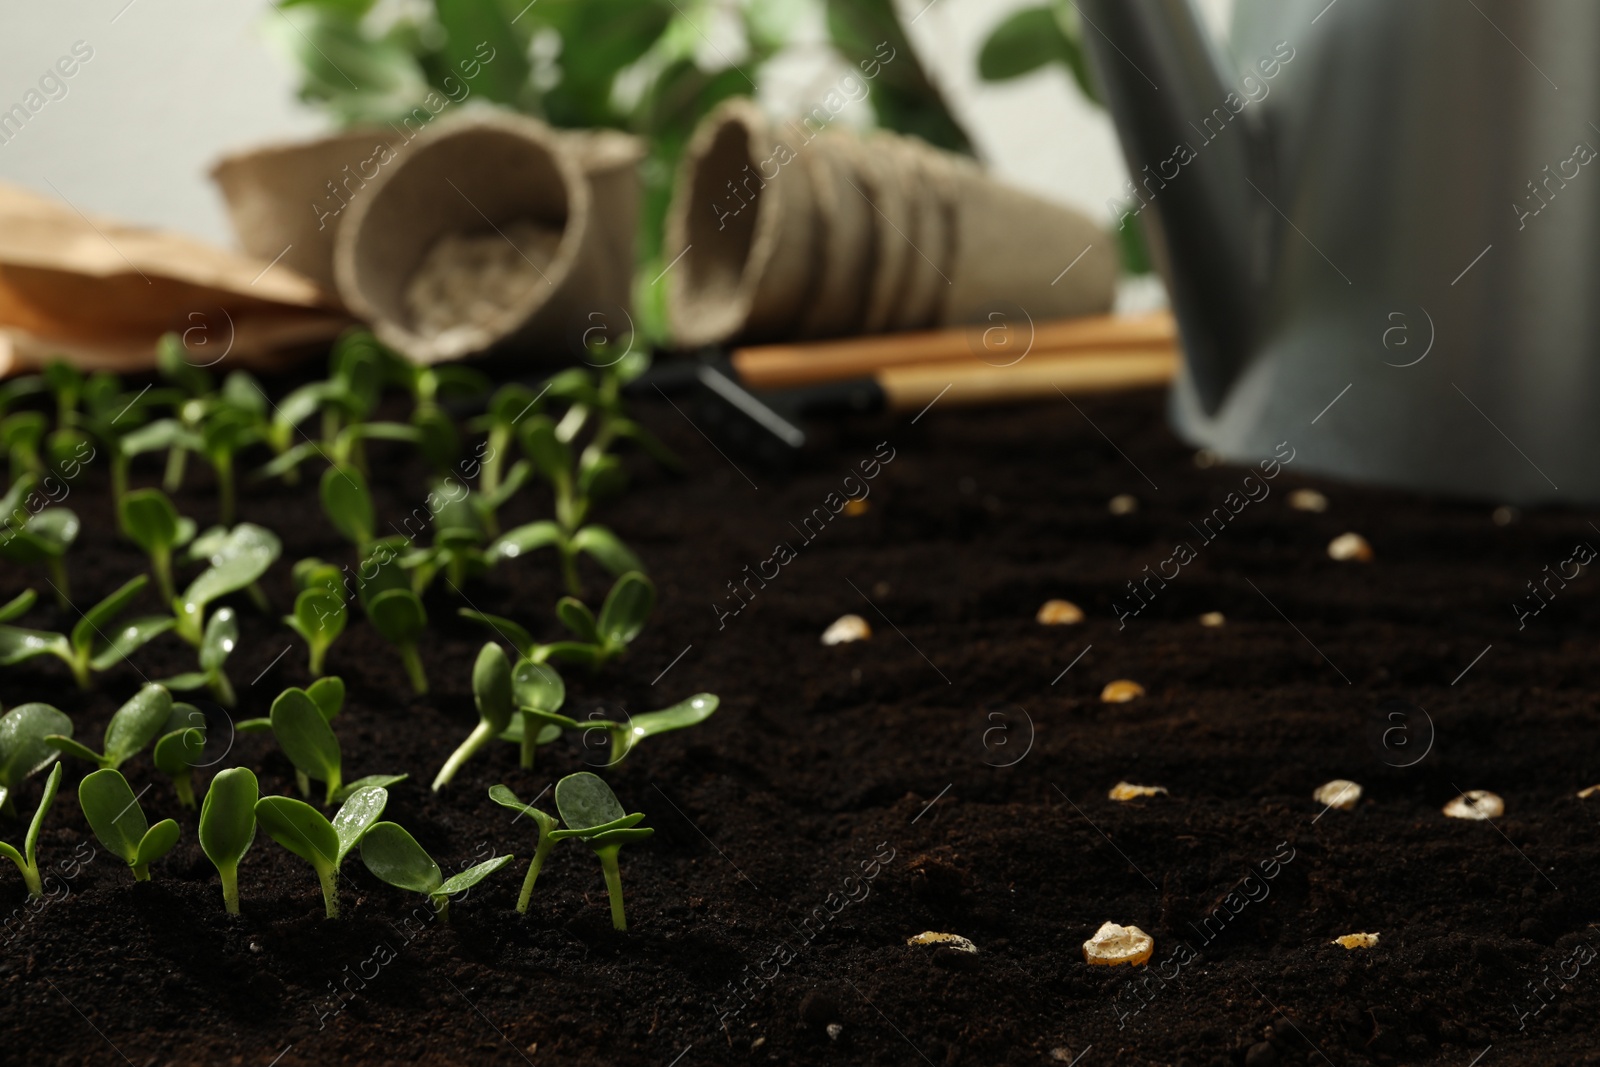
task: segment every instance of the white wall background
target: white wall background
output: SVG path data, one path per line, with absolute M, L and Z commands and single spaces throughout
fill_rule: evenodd
M 231 244 L 224 209 L 205 172 L 222 151 L 318 132 L 324 120 L 293 99 L 294 74 L 285 61 L 267 49 L 256 28 L 271 15 L 268 0 L 35 0 L 25 6 L 13 2 L 0 17 L 0 112 L 19 102 L 76 42 L 85 41 L 94 54 L 66 84 L 66 96 L 48 101 L 17 136 L 0 146 L 0 180 L 64 197 L 80 210 L 178 230 Z M 1044 195 L 1098 212 L 1126 179 L 1113 133 L 1103 115 L 1088 106 L 1063 70 L 1050 70 L 1001 86 L 978 82 L 974 55 L 989 29 L 1009 12 L 1033 0 L 897 0 L 920 54 L 988 161 L 1003 175 Z M 772 71 L 771 104 L 810 107 L 836 77 L 814 59 L 815 49 L 804 49 Z M 1199 0 L 1209 23 L 1221 33 L 1233 0 Z

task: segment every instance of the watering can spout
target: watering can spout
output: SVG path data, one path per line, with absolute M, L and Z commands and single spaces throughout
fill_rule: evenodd
M 1165 279 L 1183 332 L 1187 370 L 1202 408 L 1208 415 L 1216 413 L 1254 345 L 1267 272 L 1265 258 L 1272 186 L 1268 170 L 1263 118 L 1238 80 L 1229 73 L 1189 0 L 1077 0 L 1084 42 L 1124 148 L 1131 180 L 1108 206 L 1113 229 L 1142 223 L 1154 259 Z

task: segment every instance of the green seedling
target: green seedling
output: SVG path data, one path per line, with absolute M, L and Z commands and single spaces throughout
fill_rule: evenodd
M 203 755 L 206 741 L 206 724 L 204 715 L 199 708 L 187 703 L 175 702 L 152 752 L 152 757 L 157 769 L 171 780 L 181 806 L 192 810 L 196 805 L 193 783 L 193 772 Z
M 229 530 L 216 528 L 196 538 L 190 549 L 190 557 L 209 560 L 210 567 L 194 579 L 173 604 L 177 620 L 176 633 L 191 645 L 200 646 L 204 639 L 206 607 L 214 600 L 242 589 L 251 588 L 281 553 L 281 541 L 269 530 L 251 523 L 241 523 Z
M 325 514 L 338 532 L 354 544 L 358 551 L 364 553 L 374 540 L 375 512 L 365 478 L 360 471 L 352 467 L 333 466 L 324 471 L 320 486 L 320 497 Z
M 466 762 L 507 729 L 515 710 L 511 664 L 498 644 L 491 642 L 483 646 L 475 662 L 472 677 L 472 689 L 480 721 L 467 738 L 448 758 L 432 783 L 432 789 L 436 792 L 449 782 Z
M 129 441 L 147 422 L 147 410 L 152 402 L 149 389 L 131 394 L 122 393 L 119 379 L 107 372 L 96 372 L 85 383 L 83 425 L 88 428 L 108 454 L 113 506 L 119 517 L 127 491 L 128 473 L 134 453 L 129 447 Z
M 303 589 L 296 598 L 293 614 L 282 619 L 306 643 L 309 654 L 309 670 L 313 677 L 322 677 L 326 653 L 343 632 L 348 620 L 348 610 L 342 593 L 324 586 Z
M 616 489 L 621 467 L 614 458 L 589 450 L 575 471 L 570 446 L 558 435 L 556 425 L 545 415 L 534 415 L 517 426 L 523 449 L 535 470 L 551 485 L 555 495 L 555 521 L 545 520 L 513 529 L 495 540 L 485 556 L 490 565 L 547 547 L 556 548 L 563 576 L 570 592 L 576 595 L 582 591 L 576 563 L 580 554 L 588 554 L 613 574 L 644 570 L 639 558 L 610 531 L 599 525 L 583 525 L 594 499 Z
M 0 625 L 0 666 L 14 664 L 42 655 L 54 655 L 68 665 L 81 689 L 90 688 L 91 673 L 110 669 L 136 650 L 174 626 L 171 616 L 142 617 L 123 624 L 113 624 L 114 618 L 135 599 L 148 583 L 148 576 L 140 575 L 86 611 L 67 635 Z
M 305 689 L 291 688 L 284 691 L 273 703 L 270 717 L 271 729 L 285 754 L 301 774 L 325 784 L 324 807 L 344 799 L 357 789 L 368 786 L 390 786 L 406 779 L 407 775 L 374 775 L 364 777 L 346 785 L 342 776 L 342 758 L 339 743 L 329 724 L 329 717 Z
M 33 606 L 37 599 L 36 593 L 31 589 L 25 591 L 4 604 L 0 606 L 0 624 L 8 623 L 25 614 Z
M 484 545 L 484 507 L 471 492 L 464 490 L 452 500 L 446 483 L 436 485 L 428 497 L 434 531 L 433 543 L 429 547 L 415 549 L 404 556 L 401 563 L 412 575 L 412 587 L 420 596 L 439 572 L 444 571 L 457 591 L 469 578 L 480 575 L 487 567 Z
M 169 818 L 150 827 L 136 796 L 119 770 L 105 768 L 92 772 L 79 785 L 79 802 L 87 821 L 96 837 L 109 851 L 123 859 L 130 867 L 136 881 L 150 881 L 149 865 L 169 852 L 177 842 L 180 832 L 177 822 Z
M 198 837 L 203 852 L 218 870 L 223 890 L 226 913 L 233 915 L 239 914 L 237 874 L 239 864 L 253 842 L 256 830 L 255 806 L 259 797 L 258 783 L 254 774 L 247 768 L 235 767 L 221 771 L 213 778 L 202 805 L 198 828 Z
M 426 895 L 442 921 L 448 921 L 449 898 L 474 886 L 485 878 L 513 861 L 514 856 L 508 854 L 480 863 L 445 880 L 438 865 L 404 828 L 392 822 L 378 822 L 370 827 L 361 838 L 361 854 L 363 862 L 370 872 L 382 881 L 395 887 Z
M 234 471 L 234 457 L 243 448 L 258 439 L 257 418 L 249 411 L 225 400 L 213 403 L 200 426 L 201 453 L 212 467 L 217 481 L 219 522 L 230 525 L 234 519 L 236 495 L 236 481 Z M 190 401 L 196 405 L 202 401 Z
M 122 529 L 149 557 L 164 603 L 170 603 L 175 597 L 172 575 L 172 551 L 188 543 L 194 538 L 196 527 L 194 521 L 179 515 L 168 497 L 158 489 L 149 488 L 132 491 L 121 498 L 120 517 Z
M 501 486 L 504 460 L 516 438 L 516 428 L 525 416 L 542 411 L 542 395 L 519 383 L 509 383 L 496 390 L 490 400 L 486 413 L 469 423 L 469 429 L 487 434 L 484 458 L 481 463 L 478 482 L 479 492 L 488 498 L 497 494 Z
M 329 723 L 342 709 L 346 693 L 346 688 L 341 678 L 334 676 L 327 676 L 316 681 L 305 690 Z M 236 721 L 234 728 L 236 732 L 243 733 L 269 732 L 271 728 L 271 718 L 263 717 Z M 308 787 L 302 787 L 303 793 L 308 791 Z
M 63 754 L 87 761 L 105 769 L 115 769 L 140 752 L 161 733 L 171 717 L 174 705 L 170 693 L 160 684 L 148 683 L 115 712 L 106 729 L 103 741 L 104 751 L 98 753 L 70 737 L 68 732 L 49 735 L 44 739 L 59 749 Z
M 643 813 L 627 814 L 609 786 L 597 776 L 588 772 L 580 772 L 561 779 L 555 790 L 556 807 L 568 829 L 551 831 L 548 835 L 554 843 L 571 836 L 580 838 L 594 850 L 601 863 L 609 897 L 614 929 L 626 932 L 627 926 L 617 855 L 623 845 L 646 839 L 654 833 L 653 829 L 636 826 L 644 817 Z
M 56 425 L 64 427 L 75 425 L 78 421 L 79 405 L 86 382 L 81 371 L 63 359 L 57 358 L 47 363 L 43 370 L 43 378 L 57 405 Z
M 536 663 L 552 661 L 573 663 L 592 669 L 620 656 L 641 631 L 654 603 L 655 593 L 653 584 L 641 574 L 631 571 L 617 580 L 604 603 L 599 617 L 576 598 L 563 597 L 556 606 L 557 616 L 576 640 L 539 644 L 525 627 L 510 619 L 469 609 L 458 609 L 461 616 L 483 624 L 516 648 L 523 659 Z
M 519 894 L 515 910 L 523 915 L 527 912 L 536 880 L 545 861 L 557 842 L 551 835 L 560 824 L 557 818 L 521 801 L 512 790 L 501 783 L 489 788 L 489 796 L 495 803 L 529 817 L 538 828 L 537 845 Z
M 27 475 L 42 475 L 46 469 L 41 450 L 48 427 L 47 417 L 43 413 L 32 411 L 23 411 L 6 416 L 0 423 L 0 447 L 4 448 L 9 459 L 11 480 L 15 481 Z
M 40 803 L 31 821 L 25 838 L 23 851 L 19 853 L 16 848 L 4 842 L 0 842 L 0 854 L 15 863 L 22 875 L 30 897 L 37 899 L 44 895 L 36 856 L 37 844 L 44 819 L 56 796 L 61 776 L 61 764 L 58 760 L 46 781 Z
M 398 650 L 414 690 L 418 695 L 428 692 L 428 684 L 417 646 L 427 624 L 426 612 L 419 597 L 408 588 L 386 590 L 377 594 L 366 605 L 366 612 L 375 629 Z
M 327 918 L 338 918 L 337 878 L 345 858 L 382 814 L 387 801 L 386 788 L 369 786 L 352 791 L 331 822 L 310 805 L 289 797 L 265 797 L 256 802 L 256 817 L 262 828 L 278 843 L 313 866 L 321 886 Z
M 198 655 L 200 670 L 183 674 L 162 680 L 162 684 L 175 691 L 192 691 L 203 687 L 208 689 L 219 703 L 226 707 L 233 707 L 237 701 L 236 693 L 224 669 L 226 660 L 237 645 L 240 631 L 233 608 L 223 607 L 212 614 L 206 625 Z
M 0 812 L 15 816 L 14 791 L 29 777 L 59 758 L 59 749 L 48 739 L 53 736 L 70 736 L 74 728 L 70 719 L 58 709 L 44 703 L 29 703 L 14 708 L 0 717 Z
M 500 735 L 501 739 L 518 743 L 520 751 L 520 767 L 530 770 L 534 766 L 536 747 L 554 742 L 564 730 L 581 728 L 581 724 L 557 711 L 564 703 L 566 692 L 563 679 L 550 665 L 522 658 L 513 669 L 513 688 L 517 714 L 509 728 Z
M 667 708 L 634 716 L 624 723 L 602 720 L 584 720 L 583 727 L 604 729 L 611 738 L 610 759 L 607 766 L 618 766 L 638 744 L 648 737 L 696 725 L 704 721 L 714 713 L 719 705 L 719 698 L 714 694 L 700 693 Z
M 0 497 L 0 559 L 19 565 L 38 565 L 44 567 L 61 607 L 70 607 L 70 587 L 65 564 L 66 554 L 80 532 L 81 524 L 76 514 L 66 507 L 48 506 L 51 497 L 35 490 L 39 483 L 35 475 L 28 473 L 17 477 L 4 497 Z

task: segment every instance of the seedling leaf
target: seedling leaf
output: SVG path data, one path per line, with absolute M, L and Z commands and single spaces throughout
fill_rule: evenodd
M 73 731 L 72 721 L 58 709 L 44 703 L 29 703 L 13 708 L 0 718 L 0 806 L 11 809 L 10 793 L 26 779 L 57 758 L 60 753 L 59 745 L 47 738 L 54 737 L 70 738 Z
M 609 647 L 620 650 L 635 639 L 641 631 L 655 601 L 654 585 L 640 572 L 627 572 L 616 581 L 603 604 L 598 621 L 599 634 Z
M 530 633 L 518 623 L 505 617 L 488 614 L 471 609 L 462 608 L 457 612 L 460 616 L 479 622 L 493 630 L 502 639 L 509 643 L 524 657 L 528 656 L 536 644 Z
M 563 821 L 569 828 L 580 831 L 614 822 L 628 816 L 610 787 L 604 780 L 590 772 L 579 772 L 562 778 L 555 788 L 556 805 Z
M 36 593 L 31 589 L 25 591 L 3 605 L 0 605 L 0 623 L 7 623 L 21 616 L 31 609 L 37 598 Z
M 364 476 L 355 467 L 335 466 L 327 469 L 322 476 L 320 488 L 321 500 L 325 513 L 338 531 L 360 549 L 372 542 L 375 520 L 374 509 Z
M 270 716 L 273 732 L 286 755 L 298 770 L 310 778 L 326 783 L 329 804 L 341 786 L 341 755 L 338 742 L 321 710 L 305 691 L 297 688 L 291 688 L 284 691 L 273 703 Z
M 148 880 L 148 865 L 167 854 L 175 845 L 180 835 L 180 827 L 176 821 L 169 818 L 150 827 L 139 843 L 133 865 L 137 879 L 140 871 L 144 872 L 144 879 Z
M 255 805 L 260 796 L 255 774 L 245 767 L 235 767 L 221 771 L 213 778 L 202 805 L 197 835 L 203 852 L 217 868 L 223 886 L 226 910 L 230 914 L 238 914 L 237 866 L 254 840 L 256 829 Z
M 592 645 L 598 645 L 601 640 L 595 616 L 587 606 L 573 597 L 568 596 L 560 599 L 557 604 L 556 611 L 561 621 L 581 642 Z
M 346 694 L 345 684 L 338 676 L 330 676 L 319 679 L 306 689 L 307 694 L 317 706 L 327 720 L 331 722 L 342 709 Z
M 320 870 L 337 868 L 341 855 L 340 841 L 333 824 L 313 807 L 297 799 L 281 796 L 260 797 L 255 806 L 255 815 L 262 828 L 274 841 Z
M 514 667 L 512 677 L 516 705 L 520 708 L 527 708 L 551 712 L 558 710 L 564 702 L 566 693 L 564 682 L 559 673 L 550 665 L 522 659 Z
M 334 793 L 333 801 L 343 803 L 357 791 L 368 788 L 387 788 L 407 780 L 410 776 L 405 774 L 395 775 L 380 775 L 364 776 L 352 782 L 346 784 Z
M 443 882 L 433 893 L 437 896 L 449 896 L 465 891 L 513 861 L 515 856 L 507 854 L 478 864 L 451 877 Z
M 573 550 L 588 554 L 614 575 L 621 575 L 633 571 L 643 572 L 645 568 L 641 559 L 607 528 L 597 525 L 588 525 L 578 530 L 572 537 L 571 546 Z
M 107 727 L 104 740 L 104 753 L 101 760 L 103 766 L 115 768 L 136 754 L 152 741 L 167 723 L 173 704 L 170 692 L 163 686 L 152 683 L 144 686 L 116 712 Z
M 366 786 L 354 790 L 344 802 L 332 822 L 332 826 L 337 838 L 336 865 L 341 865 L 351 849 L 357 845 L 370 827 L 380 818 L 388 799 L 388 792 L 384 787 Z
M 715 694 L 700 693 L 667 708 L 634 716 L 625 724 L 620 724 L 612 730 L 613 743 L 612 766 L 619 764 L 639 742 L 647 737 L 696 725 L 706 720 L 717 710 L 720 700 Z
M 377 822 L 370 827 L 362 838 L 360 846 L 363 863 L 380 880 L 396 887 L 432 896 L 438 891 L 443 881 L 442 873 L 436 863 L 404 828 L 393 822 Z
M 541 520 L 508 531 L 493 541 L 486 551 L 486 560 L 491 564 L 510 559 L 544 548 L 560 544 L 564 538 L 560 527 L 553 521 Z

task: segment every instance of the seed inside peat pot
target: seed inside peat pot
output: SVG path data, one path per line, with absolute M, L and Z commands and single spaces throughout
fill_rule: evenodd
M 496 327 L 504 316 L 512 312 L 534 287 L 544 283 L 543 273 L 554 258 L 561 239 L 561 231 L 526 221 L 515 221 L 503 227 L 504 233 L 469 234 L 451 233 L 438 240 L 428 252 L 406 286 L 405 297 L 416 334 L 436 339 L 458 330 L 479 331 Z
M 1379 943 L 1380 935 L 1375 933 L 1351 933 L 1334 939 L 1331 943 L 1342 947 L 1348 950 L 1362 949 L 1375 947 Z
M 1338 561 L 1370 562 L 1374 557 L 1373 549 L 1361 535 L 1351 532 L 1347 532 L 1336 537 L 1328 544 L 1327 551 L 1329 558 Z
M 1109 703 L 1124 703 L 1132 701 L 1145 695 L 1145 689 L 1139 684 L 1127 679 L 1118 679 L 1107 684 L 1103 689 L 1101 695 L 1102 702 Z
M 829 646 L 869 639 L 872 631 L 867 622 L 860 615 L 846 614 L 828 626 L 821 636 L 821 643 Z
M 1500 817 L 1504 811 L 1504 802 L 1497 794 L 1484 790 L 1469 790 L 1447 803 L 1442 810 L 1447 817 L 1467 820 L 1484 821 Z
M 1226 619 L 1222 612 L 1213 611 L 1202 614 L 1199 618 L 1200 625 L 1207 628 L 1219 628 L 1225 625 Z
M 1138 499 L 1130 494 L 1119 494 L 1111 499 L 1108 504 L 1108 509 L 1112 515 L 1121 516 L 1132 514 L 1138 511 L 1139 505 Z
M 1124 802 L 1143 797 L 1148 797 L 1169 794 L 1166 787 L 1138 785 L 1122 781 L 1116 784 L 1108 793 L 1109 800 Z
M 1352 810 L 1362 797 L 1362 786 L 1350 780 L 1334 779 L 1315 789 L 1313 796 L 1314 801 L 1327 807 L 1343 810 Z
M 1287 498 L 1289 506 L 1296 510 L 1315 513 L 1321 513 L 1327 510 L 1329 502 L 1325 495 L 1313 489 L 1302 488 L 1292 491 Z
M 1141 965 L 1147 963 L 1153 954 L 1154 940 L 1137 926 L 1123 926 L 1107 920 L 1092 937 L 1083 944 L 1083 954 L 1086 962 L 1092 965 Z
M 978 952 L 976 945 L 969 939 L 963 936 L 949 933 L 930 931 L 926 931 L 907 939 L 907 945 L 931 945 L 967 953 L 974 954 Z
M 1036 615 L 1036 622 L 1045 625 L 1070 625 L 1080 623 L 1086 618 L 1083 612 L 1075 603 L 1060 599 L 1051 599 L 1042 605 Z

